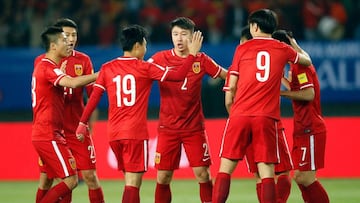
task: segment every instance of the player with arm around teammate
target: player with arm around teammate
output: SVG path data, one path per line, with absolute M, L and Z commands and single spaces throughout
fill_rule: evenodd
M 162 82 L 167 80 L 172 81 L 183 81 L 188 70 L 201 46 L 203 38 L 201 32 L 195 33 L 190 44 L 190 54 L 184 62 L 183 66 L 175 71 L 159 65 L 143 61 L 146 50 L 146 30 L 142 27 L 137 25 L 133 25 L 122 29 L 121 42 L 124 55 L 102 65 L 100 70 L 99 77 L 94 85 L 93 91 L 82 115 L 77 131 L 78 140 L 83 140 L 84 136 L 88 136 L 87 123 L 91 114 L 106 89 L 109 103 L 108 128 L 108 135 L 111 147 L 118 161 L 118 169 L 124 172 L 125 180 L 125 185 L 122 200 L 122 202 L 135 203 L 140 202 L 139 189 L 141 185 L 144 172 L 146 172 L 148 167 L 148 143 L 147 114 L 148 100 L 152 84 L 154 80 Z
M 280 118 L 280 110 L 279 103 L 281 79 L 283 75 L 283 69 L 286 63 L 290 62 L 311 65 L 311 60 L 308 55 L 301 51 L 297 52 L 291 47 L 271 38 L 271 34 L 277 28 L 277 19 L 275 13 L 268 9 L 261 9 L 251 13 L 248 19 L 251 34 L 254 38 L 245 43 L 238 46 L 235 52 L 232 64 L 228 72 L 229 76 L 228 85 L 230 90 L 225 92 L 225 101 L 226 107 L 229 111 L 229 117 L 225 127 L 220 152 L 221 159 L 219 171 L 216 177 L 213 193 L 213 202 L 217 203 L 221 202 L 225 202 L 228 196 L 230 187 L 230 176 L 236 167 L 239 160 L 242 160 L 245 155 L 247 148 L 251 144 L 253 148 L 254 161 L 257 165 L 258 172 L 261 179 L 261 202 L 267 202 L 276 203 L 275 179 L 274 164 L 279 162 L 277 155 L 277 124 Z
M 296 64 L 290 64 L 290 71 L 291 75 L 289 79 L 290 89 L 282 91 L 280 95 L 293 100 L 292 101 L 294 116 L 294 121 L 293 144 L 292 155 L 294 162 L 294 179 L 298 185 L 302 193 L 303 201 L 310 203 L 329 203 L 329 198 L 327 193 L 316 176 L 316 171 L 324 167 L 326 136 L 326 128 L 325 123 L 322 117 L 320 99 L 320 86 L 316 72 L 316 71 L 313 65 L 307 66 Z M 297 49 L 298 45 L 292 36 L 292 33 L 284 30 L 278 30 L 273 33 L 273 38 L 277 39 L 290 45 Z
M 69 50 L 67 37 L 61 28 L 52 26 L 46 29 L 41 35 L 42 41 L 45 47 L 46 52 L 45 57 L 35 64 L 34 70 L 32 76 L 32 87 L 31 91 L 32 95 L 33 120 L 32 135 L 32 143 L 39 156 L 41 163 L 45 170 L 40 172 L 40 178 L 39 185 L 36 196 L 36 202 L 47 203 L 56 202 L 61 198 L 67 196 L 76 187 L 78 180 L 76 169 L 76 162 L 69 148 L 66 143 L 63 129 L 64 109 L 63 87 L 75 88 L 80 87 L 95 81 L 97 74 L 93 74 L 74 78 L 67 75 L 60 69 L 60 61 L 69 54 Z M 44 180 L 52 179 L 54 178 L 60 178 L 61 180 L 58 184 L 51 188 L 51 184 Z
M 291 180 L 289 176 L 290 172 L 293 168 L 290 152 L 285 133 L 285 130 L 282 124 L 281 119 L 278 122 L 278 127 L 277 131 L 278 135 L 279 159 L 279 163 L 275 165 L 275 169 L 276 195 L 277 203 L 285 203 L 290 195 L 291 187 Z M 251 145 L 246 149 L 246 156 L 245 156 L 249 172 L 253 173 L 256 178 L 256 188 L 258 200 L 260 201 L 261 195 L 261 180 L 259 176 L 256 164 L 254 161 L 253 153 L 253 149 Z M 252 38 L 250 31 L 249 26 L 244 26 L 241 32 L 240 44 L 244 43 Z M 225 92 L 228 88 L 225 84 L 224 88 Z
M 83 97 L 84 87 L 72 88 L 64 87 L 65 106 L 64 115 L 64 132 L 67 144 L 71 151 L 76 161 L 78 171 L 80 171 L 84 181 L 88 187 L 88 195 L 91 203 L 100 203 L 104 202 L 104 198 L 101 186 L 96 173 L 96 157 L 94 145 L 91 136 L 90 136 L 82 143 L 77 140 L 75 132 L 84 108 L 84 101 Z M 61 18 L 55 22 L 54 26 L 61 27 L 67 37 L 70 50 L 70 55 L 61 61 L 66 61 L 66 66 L 63 68 L 65 73 L 73 77 L 91 74 L 94 72 L 91 60 L 88 55 L 85 54 L 74 49 L 77 42 L 77 25 L 73 20 L 66 18 Z M 85 86 L 87 95 L 90 96 L 92 88 L 92 84 Z M 45 54 L 36 57 L 35 64 L 45 57 Z M 52 185 L 52 179 L 43 181 L 49 181 L 48 185 Z M 71 201 L 71 194 L 67 198 Z M 62 202 L 67 201 L 63 199 Z
M 174 171 L 179 168 L 182 146 L 184 147 L 188 159 L 200 188 L 200 198 L 201 202 L 212 202 L 212 182 L 209 167 L 211 163 L 208 141 L 204 124 L 204 118 L 201 101 L 201 91 L 202 79 L 206 74 L 214 78 L 218 77 L 225 79 L 227 71 L 217 64 L 208 56 L 204 53 L 198 53 L 193 64 L 190 64 L 190 70 L 188 71 L 184 80 L 176 82 L 163 82 L 159 84 L 160 92 L 160 110 L 156 153 L 155 158 L 155 166 L 157 170 L 157 183 L 155 191 L 155 203 L 167 203 L 171 202 L 172 196 L 170 186 Z M 158 52 L 151 57 L 148 61 L 164 66 L 168 66 L 177 69 L 183 64 L 190 52 L 188 42 L 194 33 L 195 25 L 191 19 L 184 17 L 178 17 L 171 22 L 171 35 L 174 48 Z

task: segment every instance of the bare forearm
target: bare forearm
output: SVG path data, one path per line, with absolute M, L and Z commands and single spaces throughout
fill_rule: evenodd
M 95 81 L 98 75 L 97 72 L 96 74 L 86 75 L 75 77 L 71 77 L 67 76 L 62 78 L 59 82 L 59 85 L 64 87 L 75 88 L 81 87 L 86 85 L 90 83 Z
M 296 91 L 281 91 L 280 95 L 293 100 L 311 101 L 314 99 L 314 94 L 315 96 L 314 89 L 312 88 L 305 88 L 307 89 Z

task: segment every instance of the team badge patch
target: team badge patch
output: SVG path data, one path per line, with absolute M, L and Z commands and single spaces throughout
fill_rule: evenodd
M 78 76 L 83 75 L 83 68 L 81 64 L 75 64 L 74 66 L 75 74 Z
M 201 69 L 200 64 L 200 62 L 194 62 L 192 66 L 192 69 L 195 74 L 198 74 L 199 73 Z
M 70 158 L 69 161 L 69 163 L 72 169 L 76 169 L 76 162 L 74 158 Z
M 308 82 L 308 80 L 306 74 L 307 73 L 300 73 L 302 74 L 298 74 L 297 77 L 300 84 L 304 84 L 304 83 Z
M 155 155 L 155 164 L 159 164 L 160 163 L 161 155 L 160 153 L 156 152 Z

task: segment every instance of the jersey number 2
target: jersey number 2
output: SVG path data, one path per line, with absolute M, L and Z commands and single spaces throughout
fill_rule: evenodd
M 114 79 L 113 77 L 113 82 L 115 82 L 116 88 L 116 97 L 117 107 L 128 106 L 132 106 L 135 104 L 136 96 L 136 85 L 135 78 L 132 74 L 128 74 L 124 76 L 117 75 Z

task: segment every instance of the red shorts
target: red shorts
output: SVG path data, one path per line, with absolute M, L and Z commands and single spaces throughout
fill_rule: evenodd
M 275 173 L 279 173 L 292 170 L 293 169 L 293 165 L 289 148 L 286 137 L 285 132 L 283 128 L 279 128 L 281 129 L 278 129 L 278 134 L 279 158 L 280 162 L 279 163 L 275 165 Z M 256 163 L 254 162 L 252 145 L 250 145 L 247 150 L 246 153 L 246 160 L 249 171 L 249 172 L 253 173 L 257 173 L 258 171 Z
M 210 157 L 209 146 L 207 136 L 205 131 L 198 131 L 194 132 L 184 132 L 180 133 L 164 132 L 159 132 L 158 137 L 156 150 L 155 161 L 155 168 L 162 170 L 174 170 L 179 168 L 182 146 L 183 146 L 191 167 L 206 166 L 211 166 L 211 161 Z
M 118 168 L 118 170 L 129 172 L 143 172 L 147 171 L 148 167 L 148 140 L 125 139 L 121 140 L 119 140 L 111 141 L 110 144 L 111 148 L 114 153 L 117 160 Z
M 303 171 L 312 171 L 320 169 L 324 167 L 325 152 L 326 136 L 326 132 L 310 135 L 293 136 L 293 143 L 292 156 L 294 164 L 294 168 Z
M 224 131 L 220 152 L 220 157 L 227 158 L 233 160 L 242 160 L 245 155 L 248 146 L 251 144 L 253 148 L 254 153 L 253 154 L 255 163 L 261 162 L 268 163 L 279 163 L 278 157 L 277 128 L 277 124 L 276 120 L 268 117 L 260 116 L 234 116 L 228 119 Z
M 95 169 L 96 167 L 96 157 L 95 150 L 91 136 L 85 136 L 85 138 L 84 142 L 80 142 L 76 137 L 71 135 L 66 137 L 66 141 L 76 161 L 78 170 L 84 170 Z
M 39 161 L 40 171 L 46 173 L 49 178 L 63 178 L 77 174 L 76 166 L 76 162 L 70 150 L 66 144 L 54 141 L 33 141 L 32 143 L 39 156 Z

